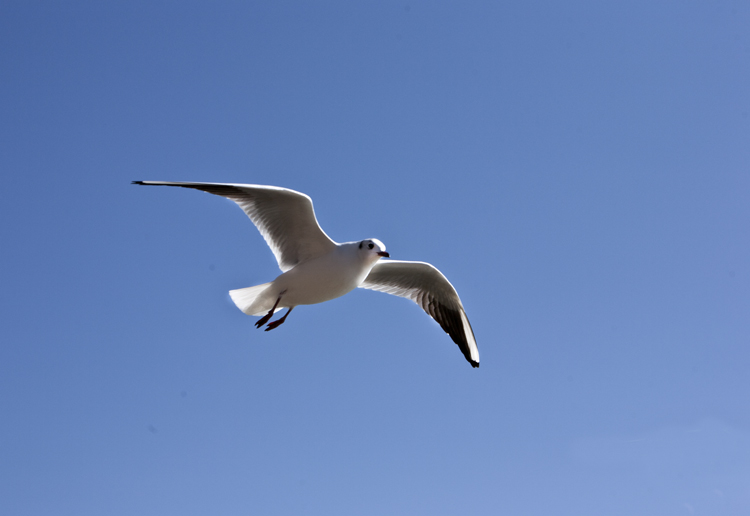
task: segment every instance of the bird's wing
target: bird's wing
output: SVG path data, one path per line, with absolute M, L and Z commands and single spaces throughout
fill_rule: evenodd
M 330 252 L 336 245 L 320 227 L 316 219 L 311 198 L 306 195 L 289 189 L 271 186 L 238 184 L 143 181 L 134 181 L 133 184 L 173 186 L 196 189 L 228 198 L 238 204 L 256 226 L 276 257 L 280 269 L 285 272 L 300 263 Z
M 410 299 L 415 302 L 437 321 L 445 332 L 447 332 L 473 367 L 479 367 L 479 354 L 474 334 L 459 297 L 455 289 L 443 274 L 436 268 L 428 263 L 407 261 L 381 260 L 373 268 L 360 287 L 387 293 Z

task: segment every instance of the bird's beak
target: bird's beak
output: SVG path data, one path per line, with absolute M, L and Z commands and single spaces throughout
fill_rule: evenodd
M 382 251 L 383 252 L 378 252 L 377 254 L 382 257 L 390 257 L 390 256 L 388 252 Z

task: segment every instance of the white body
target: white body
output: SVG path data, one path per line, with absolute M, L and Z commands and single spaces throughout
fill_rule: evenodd
M 301 263 L 280 275 L 256 294 L 252 300 L 242 295 L 245 289 L 231 291 L 230 295 L 240 309 L 248 315 L 263 315 L 272 309 L 277 299 L 281 299 L 275 309 L 321 303 L 344 295 L 362 284 L 379 257 L 373 253 L 363 253 L 358 242 L 339 244 L 327 254 Z

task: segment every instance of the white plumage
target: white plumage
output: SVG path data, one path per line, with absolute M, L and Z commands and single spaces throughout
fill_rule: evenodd
M 142 181 L 133 184 L 173 186 L 196 189 L 228 198 L 238 204 L 256 226 L 276 257 L 282 274 L 269 283 L 230 291 L 230 296 L 239 309 L 248 315 L 263 316 L 255 325 L 259 328 L 269 321 L 274 312 L 282 308 L 289 308 L 282 318 L 267 324 L 266 332 L 281 325 L 295 306 L 314 304 L 337 298 L 358 287 L 379 291 L 410 299 L 420 306 L 439 323 L 443 330 L 450 335 L 472 366 L 479 367 L 479 354 L 474 334 L 456 290 L 439 270 L 429 263 L 380 259 L 389 256 L 383 243 L 375 238 L 339 244 L 330 239 L 320 227 L 315 216 L 312 201 L 307 195 L 281 187 L 238 184 Z

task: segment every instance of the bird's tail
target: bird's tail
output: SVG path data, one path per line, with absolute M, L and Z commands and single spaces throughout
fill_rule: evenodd
M 263 315 L 273 306 L 264 306 L 268 304 L 262 295 L 271 284 L 270 282 L 263 284 L 229 291 L 229 295 L 235 304 L 240 310 L 248 315 Z

